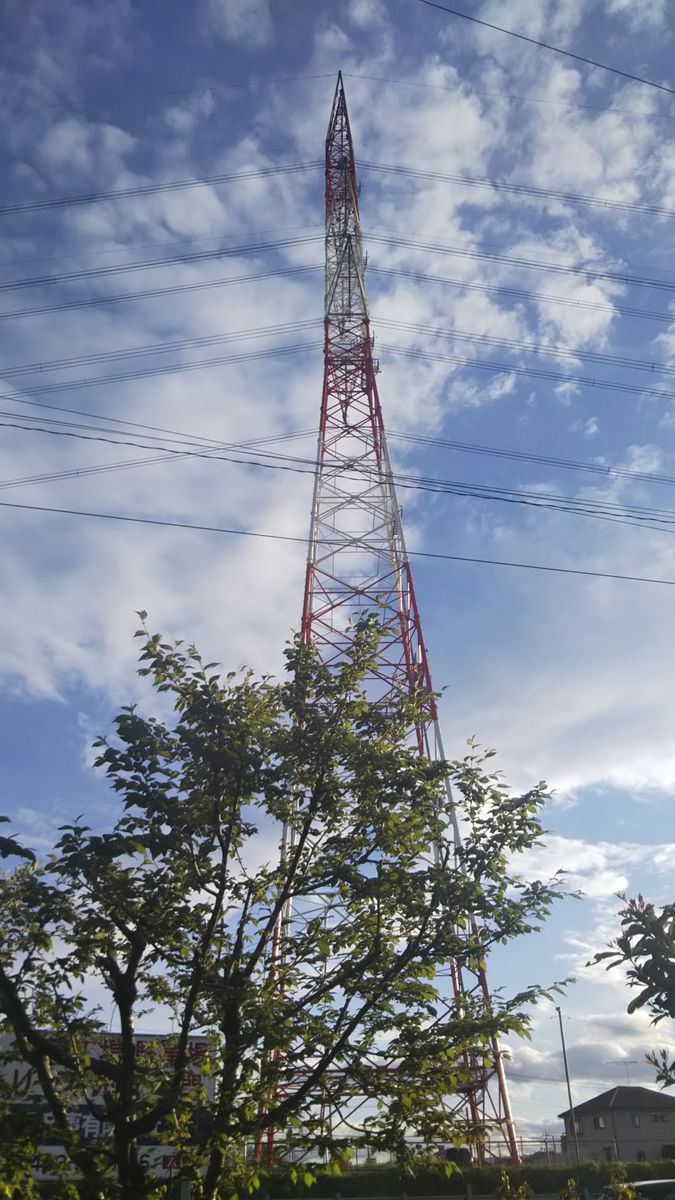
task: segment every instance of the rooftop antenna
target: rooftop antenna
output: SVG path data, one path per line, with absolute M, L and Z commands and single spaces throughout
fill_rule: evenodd
M 623 1058 L 618 1060 L 608 1060 L 604 1065 L 619 1065 L 624 1067 L 626 1075 L 626 1085 L 630 1086 L 630 1080 L 629 1067 L 633 1065 L 639 1065 L 639 1060 L 628 1060 Z

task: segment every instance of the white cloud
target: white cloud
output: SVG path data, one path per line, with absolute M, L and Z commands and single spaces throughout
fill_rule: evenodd
M 482 6 L 481 19 L 534 38 L 546 35 L 549 41 L 554 35 L 566 37 L 572 34 L 579 24 L 583 10 L 582 0 L 543 0 L 540 4 L 532 5 L 526 0 L 490 0 Z M 493 38 L 499 37 L 501 46 L 505 36 L 492 33 Z
M 588 282 L 574 276 L 551 276 L 548 281 L 538 285 L 536 302 L 540 323 L 540 333 L 545 341 L 579 349 L 604 346 L 616 318 L 616 311 L 612 302 L 621 290 L 619 286 L 608 281 Z M 546 299 L 549 294 L 563 300 L 563 304 Z
M 499 575 L 499 594 L 510 615 L 508 636 L 502 619 L 496 626 L 470 632 L 465 621 L 463 637 L 480 637 L 481 654 L 444 700 L 446 726 L 461 733 L 478 730 L 486 743 L 504 749 L 506 777 L 524 787 L 534 778 L 544 778 L 565 793 L 598 783 L 617 787 L 629 795 L 646 795 L 675 788 L 675 757 L 670 748 L 670 699 L 671 647 L 667 633 L 671 589 L 654 585 L 621 583 L 606 579 L 576 579 L 502 570 Z M 675 580 L 675 547 L 672 536 L 538 510 L 522 526 L 480 504 L 481 553 L 487 557 Z M 648 485 L 610 477 L 605 484 L 576 493 L 590 500 L 649 502 Z M 632 449 L 626 461 L 657 468 L 660 460 L 650 449 Z M 464 543 L 455 537 L 455 552 L 475 553 L 476 527 L 468 526 Z M 450 674 L 451 654 L 435 665 L 435 677 L 441 684 Z M 572 475 L 565 491 L 574 490 Z
M 659 334 L 654 338 L 653 343 L 662 358 L 665 365 L 669 367 L 675 367 L 675 320 L 665 332 Z
M 667 9 L 666 0 L 650 0 L 649 4 L 636 3 L 632 0 L 605 0 L 609 14 L 613 16 L 626 17 L 629 29 L 634 30 L 642 30 L 649 27 L 657 28 L 666 24 Z
M 539 187 L 633 202 L 639 200 L 642 184 L 642 165 L 645 161 L 645 152 L 658 140 L 658 123 L 649 120 L 651 103 L 629 85 L 623 87 L 611 108 L 597 111 L 565 107 L 582 99 L 582 78 L 577 70 L 555 62 L 546 77 L 546 98 L 556 103 L 555 122 L 532 122 L 528 148 L 529 166 L 525 166 L 525 178 Z M 627 114 L 624 109 L 646 113 L 643 120 Z M 523 178 L 522 164 L 517 176 Z
M 583 839 L 548 834 L 543 844 L 526 853 L 519 861 L 518 866 L 526 876 L 547 879 L 562 867 L 567 873 L 566 882 L 571 889 L 582 891 L 587 898 L 595 900 L 614 897 L 628 888 L 631 870 L 648 865 L 658 871 L 668 872 L 667 861 L 675 851 L 675 843 L 668 846 L 645 844 L 597 841 L 592 843 Z
M 55 122 L 46 132 L 36 150 L 38 164 L 52 177 L 60 179 L 66 176 L 70 178 L 73 173 L 90 175 L 100 172 L 105 180 L 114 177 L 121 168 L 124 156 L 132 150 L 136 140 L 125 131 L 113 125 L 91 123 L 75 117 L 68 117 Z
M 449 389 L 449 403 L 454 408 L 478 406 L 498 400 L 513 393 L 515 385 L 515 375 L 504 373 L 491 378 L 487 377 L 483 385 L 469 382 L 460 378 L 453 381 Z
M 585 420 L 580 420 L 573 422 L 570 426 L 570 430 L 574 432 L 580 432 L 586 438 L 591 437 L 597 434 L 600 428 L 599 423 L 596 417 L 591 417 Z
M 197 124 L 211 116 L 216 108 L 212 90 L 206 89 L 183 103 L 172 106 L 166 111 L 165 118 L 168 125 L 178 134 L 187 134 L 192 132 Z
M 663 471 L 664 463 L 663 451 L 659 447 L 652 445 L 632 445 L 627 447 L 623 458 L 617 465 L 622 469 L 649 474 L 654 474 Z
M 252 47 L 264 45 L 270 41 L 272 34 L 272 18 L 269 0 L 207 0 L 206 13 L 209 27 L 229 41 Z
M 349 0 L 347 11 L 348 19 L 360 29 L 365 29 L 382 23 L 386 17 L 385 9 L 381 0 Z
M 573 399 L 580 394 L 580 386 L 575 383 L 566 381 L 555 386 L 554 391 L 562 406 L 569 407 Z

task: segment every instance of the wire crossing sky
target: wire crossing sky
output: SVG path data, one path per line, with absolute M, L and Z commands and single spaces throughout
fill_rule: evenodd
M 663 84 L 643 78 L 643 77 L 597 61 L 574 52 L 557 47 L 515 31 L 507 29 L 438 3 L 437 0 L 417 0 L 421 3 L 465 20 L 471 21 L 486 28 L 514 37 L 531 44 L 575 60 L 584 64 L 604 70 L 621 77 L 675 95 L 675 89 Z

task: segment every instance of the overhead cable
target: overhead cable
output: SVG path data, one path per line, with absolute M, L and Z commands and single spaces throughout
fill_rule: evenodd
M 148 289 L 139 291 L 96 296 L 23 309 L 0 312 L 0 321 L 27 317 L 44 314 L 137 300 L 197 292 L 209 289 L 256 282 L 264 279 L 300 276 L 323 269 L 323 264 L 308 266 L 293 266 L 261 272 L 253 272 L 249 274 L 182 284 L 176 284 L 161 288 Z M 672 314 L 663 318 L 672 321 Z
M 268 326 L 259 326 L 199 337 L 162 341 L 58 359 L 5 366 L 1 372 L 3 377 L 11 378 L 25 375 L 55 371 L 86 365 L 140 358 L 212 346 L 240 340 L 251 340 L 300 332 L 319 327 L 323 324 L 321 317 Z
M 616 478 L 675 487 L 675 476 L 653 471 L 642 471 L 611 463 L 566 458 L 509 447 L 499 447 L 389 429 L 387 434 L 388 440 L 474 455 L 491 457 L 521 463 L 592 474 L 606 480 Z M 22 419 L 34 422 L 48 420 L 51 425 L 94 431 L 101 427 L 91 423 L 95 420 L 132 430 L 136 436 L 160 438 L 165 443 L 178 439 L 181 444 L 200 449 L 223 450 L 276 441 L 296 440 L 308 437 L 316 440 L 316 430 L 309 428 L 296 430 L 262 439 L 255 439 L 240 443 L 229 444 L 205 435 L 185 433 L 160 427 L 78 410 L 65 410 L 88 417 L 88 422 L 76 422 L 47 417 L 46 413 L 33 417 L 26 414 Z M 0 417 L 10 418 L 15 414 L 0 410 Z M 42 409 L 63 411 L 55 406 L 41 405 Z M 13 426 L 29 430 L 38 426 Z M 152 448 L 145 443 L 139 443 L 140 448 Z
M 444 182 L 465 187 L 530 197 L 538 199 L 596 207 L 609 211 L 633 212 L 640 215 L 674 217 L 675 210 L 662 206 L 571 192 L 508 181 L 458 174 L 424 170 L 404 164 L 387 164 L 359 158 L 357 166 L 361 170 L 432 182 Z M 0 217 L 102 202 L 140 197 L 261 178 L 302 174 L 317 169 L 324 164 L 317 160 L 210 176 L 197 176 L 112 190 L 49 198 L 0 207 Z
M 503 374 L 510 374 L 553 381 L 560 385 L 564 384 L 615 392 L 654 397 L 663 400 L 675 400 L 675 392 L 653 388 L 646 388 L 639 384 L 631 384 L 594 377 L 571 375 L 530 367 L 524 367 L 507 363 L 497 363 L 472 359 L 457 355 L 451 355 L 409 347 L 396 346 L 379 342 L 380 349 L 392 354 L 425 360 L 452 363 L 463 367 Z
M 233 355 L 221 356 L 146 368 L 89 378 L 81 378 L 37 386 L 31 386 L 29 397 L 38 395 L 124 382 L 132 380 L 184 373 L 212 368 L 213 367 L 271 358 L 289 356 L 319 349 L 319 343 L 302 343 L 290 345 L 281 345 Z M 30 398 L 0 392 L 0 398 L 20 403 L 32 403 Z
M 638 309 L 617 304 L 613 302 L 605 304 L 586 300 L 571 296 L 563 297 L 535 291 L 480 283 L 465 279 L 455 279 L 408 270 L 381 267 L 368 263 L 369 273 L 452 287 L 489 294 L 501 295 L 540 304 L 557 304 L 578 309 L 604 312 L 610 315 L 618 315 L 658 321 L 669 324 L 673 323 L 673 312 Z
M 148 443 L 101 436 L 94 437 L 64 429 L 48 428 L 36 425 L 25 425 L 10 421 L 0 421 L 0 427 L 49 434 L 53 436 L 64 436 L 116 445 L 133 446 L 146 450 L 155 448 L 163 452 L 150 457 L 120 460 L 87 466 L 72 467 L 61 470 L 0 480 L 0 490 L 8 490 L 16 487 L 75 479 L 156 465 L 197 456 L 193 450 L 169 450 L 166 445 L 154 447 Z M 255 449 L 260 454 L 260 447 L 306 436 L 310 431 L 301 431 L 295 433 L 281 434 L 235 443 L 222 443 L 219 448 L 235 450 Z M 198 457 L 207 461 L 217 453 L 218 447 L 204 449 Z M 0 412 L 0 416 L 8 416 Z
M 431 275 L 420 271 L 381 267 L 369 262 L 368 269 L 369 274 L 455 288 L 484 294 L 502 296 L 539 304 L 553 304 L 584 310 L 604 312 L 610 315 L 626 316 L 672 324 L 674 315 L 670 312 L 640 309 L 614 303 L 603 303 L 523 289 L 480 283 L 467 279 Z M 323 263 L 301 266 L 292 266 L 240 275 L 136 291 L 82 298 L 22 309 L 0 311 L 0 322 L 44 314 L 159 297 L 164 297 L 250 283 L 269 278 L 300 277 L 325 269 Z
M 307 546 L 306 537 L 237 528 L 192 523 L 154 518 L 41 505 L 32 505 L 16 502 L 0 501 L 0 508 L 73 516 L 132 524 L 170 528 L 291 543 Z M 407 552 L 409 557 L 422 558 L 434 561 L 448 561 L 497 566 L 549 573 L 643 583 L 675 587 L 675 579 L 670 579 L 556 566 L 436 552 L 416 550 Z M 319 544 L 328 548 L 343 543 L 332 542 L 322 538 Z
M 110 190 L 55 197 L 9 205 L 0 206 L 0 217 L 54 209 L 158 194 L 220 184 L 228 182 L 237 182 L 267 177 L 295 174 L 317 169 L 324 164 L 319 160 L 286 164 L 210 176 L 194 177 Z
M 497 447 L 391 430 L 386 435 L 391 440 L 424 445 L 434 448 L 450 449 L 454 451 L 500 458 L 542 466 L 592 473 L 607 478 L 617 477 L 638 480 L 642 482 L 653 483 L 675 486 L 675 477 L 655 472 L 641 471 L 615 465 L 569 459 L 504 447 Z
M 148 357 L 209 347 L 240 340 L 251 340 L 302 332 L 320 327 L 323 321 L 319 317 L 275 325 L 251 327 L 198 337 L 162 341 L 52 360 L 39 360 L 34 362 L 5 366 L 1 373 L 6 378 L 15 378 L 38 373 L 42 376 L 46 373 L 87 365 Z M 450 327 L 446 328 L 417 323 L 397 321 L 375 316 L 375 327 L 422 334 L 429 337 L 473 343 L 492 349 L 497 348 L 544 357 L 565 358 L 653 373 L 675 374 L 675 367 L 665 363 L 585 350 L 563 345 L 551 345 L 510 338 L 500 338 Z
M 383 476 L 401 489 L 513 504 L 586 517 L 658 532 L 675 533 L 675 510 L 650 507 L 590 497 L 573 497 L 539 491 L 499 487 L 477 483 L 407 475 L 397 471 Z M 253 446 L 233 445 L 204 450 L 194 449 L 183 450 L 98 434 L 88 434 L 36 426 L 27 427 L 17 422 L 3 421 L 0 426 L 110 444 L 165 451 L 165 457 L 202 459 L 267 470 L 314 475 L 316 470 L 316 460 L 255 448 L 256 458 L 242 457 L 242 451 Z M 362 469 L 357 462 L 343 473 L 351 479 L 376 482 L 382 478 L 381 474 Z M 6 482 L 11 485 L 46 481 L 43 475 L 35 479 L 27 478 Z M 114 463 L 111 468 L 118 470 L 124 464 Z M 75 471 L 68 469 L 63 475 L 70 477 Z M 146 462 L 153 464 L 162 460 L 154 458 Z M 97 467 L 95 473 L 100 473 L 105 467 Z M 58 472 L 49 479 L 60 479 Z M 138 460 L 129 465 L 139 466 Z
M 198 87 L 159 89 L 141 89 L 103 96 L 87 95 L 87 105 L 127 103 L 131 100 L 140 99 L 144 101 L 149 97 L 161 97 L 198 95 L 214 90 L 252 90 L 259 82 L 267 86 L 283 83 L 302 82 L 319 79 L 334 79 L 334 72 L 313 73 L 315 74 L 277 77 L 264 75 L 261 80 L 250 79 L 238 82 L 206 81 Z M 56 108 L 71 108 L 72 104 L 64 102 L 45 103 L 42 99 L 38 105 L 20 105 L 21 112 L 33 109 L 41 111 Z
M 139 242 L 104 242 L 98 245 L 89 244 L 89 249 L 73 249 L 69 252 L 28 258 L 24 257 L 7 259 L 0 259 L 0 266 L 4 268 L 9 266 L 14 267 L 85 258 L 111 254 L 126 254 L 131 251 L 160 249 L 165 251 L 175 246 L 183 248 L 187 246 L 213 244 L 220 242 L 225 238 L 229 240 L 240 239 L 245 237 L 247 241 L 260 240 L 282 233 L 288 233 L 313 229 L 324 229 L 324 224 L 302 222 L 302 224 L 276 226 L 262 230 L 247 229 L 245 233 L 228 233 L 207 237 L 192 237 L 178 235 Z
M 623 70 L 580 55 L 574 52 L 557 47 L 538 39 L 496 25 L 463 12 L 448 7 L 433 0 L 418 0 L 428 7 L 434 8 L 473 23 L 508 35 L 520 40 L 594 67 L 604 70 L 638 83 L 675 95 L 675 89 Z
M 570 110 L 589 111 L 602 116 L 616 114 L 646 121 L 656 120 L 675 121 L 675 114 L 653 112 L 645 110 L 629 110 L 613 105 L 602 106 L 576 103 L 569 101 L 554 100 L 540 95 L 507 92 L 506 90 L 490 91 L 470 86 L 464 83 L 453 86 L 426 82 L 419 80 L 383 77 L 343 71 L 343 78 L 358 79 L 393 85 L 398 87 L 403 86 L 415 87 L 427 90 L 454 93 L 460 93 L 464 96 L 485 96 L 502 100 L 504 99 Z
M 384 328 L 406 332 L 420 333 L 431 337 L 470 342 L 491 348 L 505 348 L 512 351 L 546 357 L 567 358 L 603 365 L 609 365 L 634 370 L 643 370 L 650 373 L 675 374 L 675 366 L 650 360 L 639 359 L 590 351 L 563 345 L 550 345 L 511 338 L 502 338 L 451 328 L 441 328 L 420 323 L 401 322 L 384 318 L 377 318 L 376 325 Z
M 366 241 L 463 258 L 496 261 L 506 264 L 529 269 L 549 271 L 554 273 L 575 275 L 593 279 L 606 279 L 626 285 L 651 287 L 668 291 L 675 291 L 675 280 L 661 280 L 630 275 L 626 272 L 618 272 L 598 271 L 591 266 L 583 265 L 562 264 L 544 260 L 521 258 L 505 254 L 434 243 L 419 242 L 384 232 L 363 235 Z
M 58 275 L 46 275 L 21 278 L 0 282 L 0 291 L 81 281 L 86 279 L 113 276 L 141 270 L 147 270 L 171 266 L 190 265 L 218 260 L 227 257 L 235 257 L 241 254 L 267 253 L 272 251 L 288 249 L 324 241 L 322 234 L 313 234 L 280 239 L 267 242 L 255 242 L 243 245 L 220 247 L 214 250 L 185 255 L 175 255 L 163 258 L 150 259 L 62 273 Z
M 471 188 L 510 193 L 520 197 L 524 196 L 540 199 L 552 199 L 557 201 L 598 207 L 610 211 L 633 212 L 637 214 L 675 217 L 675 209 L 614 199 L 548 189 L 522 184 L 476 177 L 423 170 L 400 165 L 391 165 L 368 161 L 358 160 L 358 169 L 391 174 L 434 182 L 446 182 Z
M 174 363 L 85 378 L 77 378 L 60 382 L 30 386 L 30 391 L 20 396 L 9 393 L 0 393 L 1 399 L 24 404 L 33 404 L 36 396 L 148 378 L 193 372 L 231 364 L 301 354 L 322 349 L 319 343 L 306 342 L 289 345 L 281 345 L 233 355 L 219 356 Z M 514 363 L 486 361 L 464 356 L 381 342 L 378 347 L 389 354 L 428 361 L 443 362 L 480 371 L 555 381 L 559 385 L 568 385 L 626 394 L 649 396 L 662 400 L 675 400 L 675 391 L 603 379 L 599 377 L 572 375 L 540 368 L 521 366 Z
M 324 236 L 319 233 L 269 241 L 230 246 L 186 255 L 177 255 L 62 273 L 14 279 L 0 282 L 0 291 L 67 283 L 171 266 L 179 266 L 218 261 L 222 258 L 292 249 L 325 241 Z M 606 279 L 626 285 L 641 286 L 675 292 L 675 280 L 664 280 L 630 275 L 626 272 L 614 272 L 600 271 L 589 265 L 577 265 L 515 257 L 499 251 L 478 250 L 467 247 L 417 241 L 401 237 L 394 232 L 381 231 L 363 235 L 364 240 L 373 243 L 470 259 L 496 261 L 507 265 L 595 279 Z
M 0 399 L 25 406 L 37 407 L 47 411 L 64 413 L 117 424 L 121 424 L 135 428 L 147 428 L 158 429 L 164 433 L 172 433 L 173 431 L 146 425 L 142 423 L 126 420 L 122 422 L 117 418 L 67 406 L 51 404 L 34 398 L 41 392 L 59 391 L 67 389 L 71 384 L 66 383 L 42 388 L 32 388 L 30 393 L 23 392 L 21 396 L 10 393 L 0 393 Z M 231 362 L 250 361 L 260 358 L 270 358 L 281 352 L 272 347 L 271 349 L 230 356 L 217 361 L 219 365 Z M 87 381 L 79 380 L 79 387 L 93 386 L 96 382 L 111 382 L 121 377 L 108 377 L 104 379 Z M 320 348 L 309 343 L 304 346 L 287 348 L 296 352 Z M 132 372 L 126 377 L 132 379 L 148 374 L 147 372 Z M 174 374 L 174 367 L 167 370 L 149 373 L 152 374 Z M 196 366 L 204 366 L 215 365 L 211 362 L 199 362 Z

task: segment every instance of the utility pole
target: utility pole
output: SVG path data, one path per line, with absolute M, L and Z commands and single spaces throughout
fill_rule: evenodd
M 569 1108 L 575 1151 L 576 1162 L 579 1166 L 581 1161 L 575 1113 L 572 1098 L 570 1079 L 564 1034 L 562 1015 L 560 1006 L 556 1006 L 559 1022 L 564 1067 L 568 1096 Z

